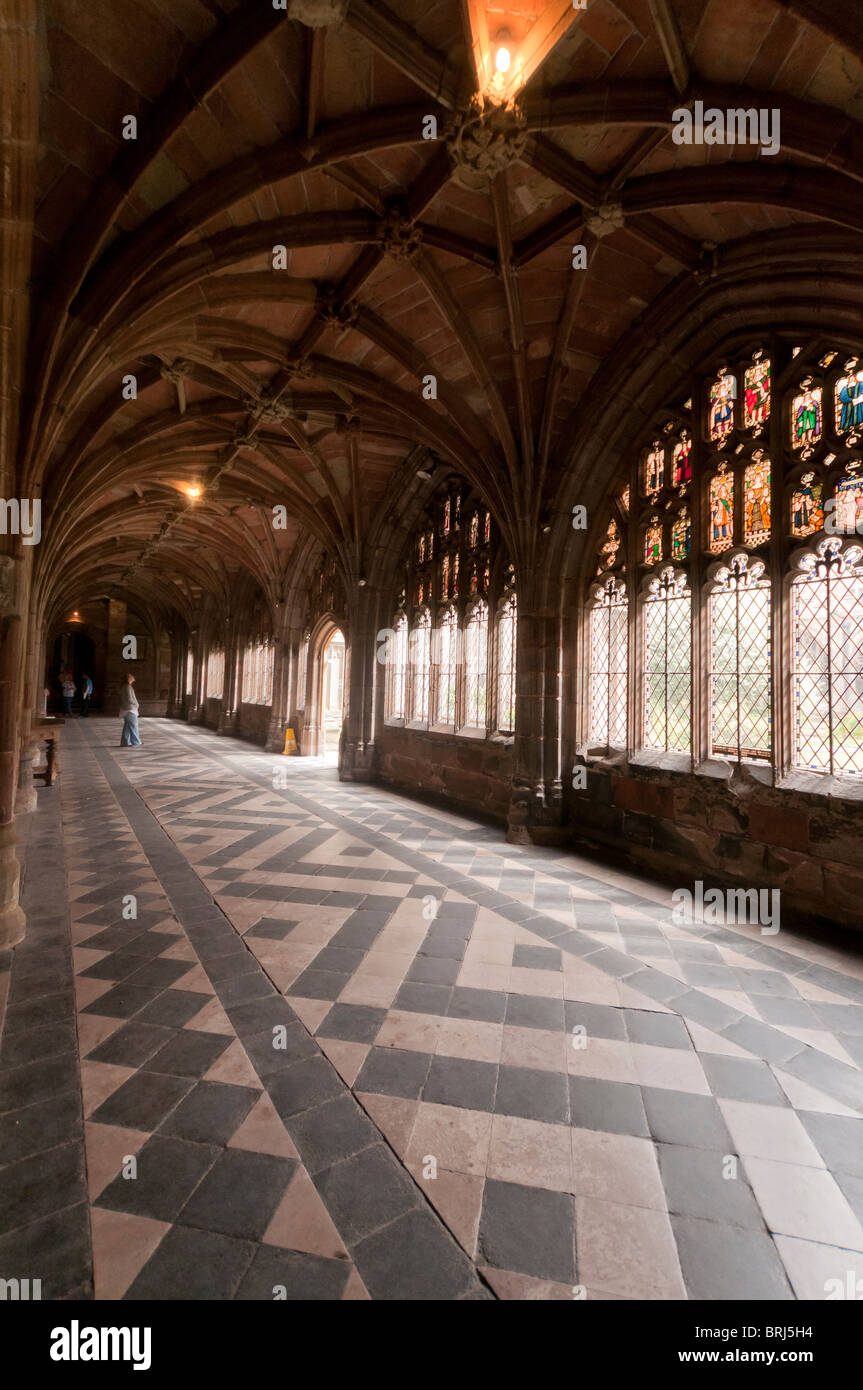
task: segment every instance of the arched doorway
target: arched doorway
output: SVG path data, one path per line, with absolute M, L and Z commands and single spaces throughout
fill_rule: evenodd
M 337 754 L 343 719 L 345 662 L 345 641 L 343 633 L 337 627 L 331 635 L 322 652 L 322 693 L 321 704 L 323 743 L 321 751 L 326 754 Z

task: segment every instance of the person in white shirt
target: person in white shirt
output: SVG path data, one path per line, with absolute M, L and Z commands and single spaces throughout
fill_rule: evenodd
M 125 682 L 120 691 L 120 713 L 124 718 L 121 740 L 121 746 L 140 746 L 142 742 L 139 735 L 138 724 L 138 701 L 133 688 L 135 680 L 134 674 L 127 673 Z

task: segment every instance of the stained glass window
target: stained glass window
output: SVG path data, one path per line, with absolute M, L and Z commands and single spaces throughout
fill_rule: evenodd
M 296 705 L 297 710 L 303 710 L 305 706 L 307 677 L 308 656 L 310 643 L 310 634 L 306 632 L 300 645 L 299 652 L 297 678 Z
M 709 494 L 709 549 L 714 552 L 720 552 L 730 547 L 733 541 L 734 478 L 730 473 L 721 470 L 711 479 Z
M 662 489 L 664 481 L 664 446 L 657 440 L 646 456 L 644 467 L 644 490 L 646 495 L 651 496 Z
M 666 566 L 651 583 L 644 610 L 644 741 L 646 748 L 688 752 L 690 748 L 691 701 L 691 599 L 685 576 Z
M 190 650 L 187 655 L 185 691 L 186 695 L 191 695 L 193 688 L 194 654 Z
M 625 746 L 627 733 L 627 666 L 628 608 L 625 587 L 611 577 L 595 595 L 595 602 L 590 611 L 590 727 L 589 738 L 593 742 L 605 745 Z
M 479 514 L 475 511 L 471 516 L 469 527 L 469 534 L 468 543 L 471 549 L 475 549 L 479 542 Z
M 734 404 L 737 393 L 736 379 L 733 374 L 722 373 L 710 387 L 709 404 L 709 433 L 711 440 L 720 441 L 726 438 L 734 428 Z
M 835 416 L 837 432 L 842 435 L 857 437 L 863 428 L 863 370 L 859 370 L 849 364 L 849 374 L 836 381 L 835 394 Z
M 770 537 L 770 463 L 766 457 L 761 457 L 748 466 L 744 473 L 743 501 L 744 513 L 744 540 L 747 545 L 760 545 Z
M 769 417 L 771 389 L 770 385 L 771 367 L 769 359 L 761 359 L 745 370 L 744 377 L 744 427 L 760 431 Z
M 771 587 L 764 575 L 764 563 L 739 554 L 718 570 L 714 591 L 709 598 L 709 672 L 712 752 L 716 755 L 736 759 L 770 760 L 772 748 Z
M 663 557 L 662 551 L 663 547 L 662 528 L 661 524 L 655 523 L 647 527 L 645 534 L 644 556 L 645 562 L 652 565 L 661 561 Z
M 688 484 L 692 478 L 691 443 L 691 439 L 685 436 L 674 446 L 672 462 L 672 480 L 675 487 L 679 488 Z
M 793 399 L 791 410 L 792 432 L 792 444 L 795 449 L 811 448 L 821 439 L 823 425 L 822 390 L 821 386 L 805 386 L 801 382 L 801 392 Z
M 483 529 L 483 540 L 485 544 L 489 544 L 491 537 L 491 514 L 487 509 L 484 514 Z
M 620 502 L 622 507 L 625 512 L 628 512 L 630 507 L 630 488 L 628 485 L 623 491 L 620 497 Z
M 605 539 L 600 550 L 600 569 L 609 569 L 615 565 L 621 541 L 616 522 L 612 519 L 608 526 Z
M 446 601 L 450 596 L 450 556 L 446 553 L 442 558 L 440 566 L 440 588 L 441 598 Z
M 430 644 L 431 632 L 431 616 L 426 608 L 417 616 L 409 638 L 410 678 L 411 703 L 410 710 L 410 719 L 427 724 L 429 716 L 429 701 L 431 658 Z
M 815 481 L 815 476 L 812 472 L 802 475 L 798 489 L 793 492 L 791 510 L 792 533 L 797 536 L 805 536 L 821 529 L 824 521 L 823 507 L 821 502 L 822 484 Z
M 513 732 L 515 725 L 517 603 L 516 594 L 511 594 L 500 610 L 497 628 L 497 729 L 505 733 Z
M 386 677 L 386 706 L 388 718 L 401 719 L 405 717 L 408 652 L 408 620 L 403 613 L 396 618 L 386 651 L 387 666 Z
M 441 616 L 439 629 L 436 635 L 436 708 L 435 715 L 437 723 L 454 725 L 456 717 L 457 674 L 458 662 L 458 616 L 454 606 L 449 606 Z
M 834 532 L 849 534 L 863 534 L 863 478 L 852 475 L 840 480 L 837 486 L 831 515 L 825 528 Z
M 207 681 L 206 685 L 208 698 L 222 698 L 224 685 L 225 657 L 224 650 L 216 649 L 209 653 L 207 668 Z
M 814 553 L 803 558 L 804 573 L 792 584 L 794 727 L 796 765 L 831 774 L 863 775 L 863 576 L 858 568 L 863 552 L 856 544 L 841 554 L 841 541 L 835 538 L 822 541 Z
M 684 559 L 689 556 L 691 549 L 691 520 L 688 509 L 684 507 L 672 527 L 671 538 L 671 553 L 673 559 Z
M 488 644 L 488 607 L 484 600 L 479 599 L 470 609 L 467 619 L 464 638 L 465 691 L 464 697 L 465 725 L 471 728 L 484 728 L 486 723 Z

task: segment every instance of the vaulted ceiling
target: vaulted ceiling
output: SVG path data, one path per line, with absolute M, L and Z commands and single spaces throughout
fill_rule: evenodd
M 338 556 L 348 579 L 361 572 L 376 523 L 414 484 L 418 445 L 458 468 L 483 490 L 516 550 L 554 489 L 598 370 L 613 361 L 633 324 L 673 286 L 692 289 L 733 243 L 808 226 L 863 234 L 863 51 L 858 0 L 585 0 L 289 0 L 278 10 L 269 0 L 43 0 L 38 36 L 40 116 L 29 351 L 21 439 L 25 486 L 42 486 L 44 540 L 37 558 L 40 601 L 55 614 L 100 593 L 131 592 L 190 615 L 204 594 L 227 596 L 250 574 L 273 603 L 321 545 Z M 674 144 L 671 112 L 698 99 L 710 106 L 780 109 L 782 150 L 772 159 L 753 147 Z M 498 76 L 493 55 L 504 44 L 512 65 Z M 584 244 L 588 268 L 573 269 L 573 245 Z M 287 507 L 287 525 L 273 530 L 272 506 Z

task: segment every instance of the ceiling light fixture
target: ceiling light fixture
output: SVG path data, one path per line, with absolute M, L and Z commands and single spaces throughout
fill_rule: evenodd
M 508 29 L 502 28 L 497 33 L 494 40 L 495 51 L 494 56 L 494 64 L 498 74 L 503 75 L 509 71 L 512 63 L 512 35 Z
M 185 490 L 190 499 L 196 499 L 201 496 L 202 490 L 200 486 L 194 485 L 190 485 L 185 488 Z

